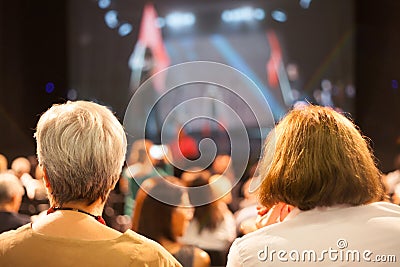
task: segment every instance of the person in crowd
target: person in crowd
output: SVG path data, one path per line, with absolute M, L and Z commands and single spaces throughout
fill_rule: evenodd
M 383 182 L 385 186 L 386 192 L 388 195 L 391 202 L 398 205 L 400 204 L 400 154 L 399 154 L 395 157 L 394 162 L 394 168 L 396 169 L 390 172 L 383 178 Z
M 257 230 L 256 224 L 255 223 L 258 216 L 257 209 L 259 206 L 256 193 L 250 190 L 250 185 L 253 181 L 253 179 L 258 179 L 258 177 L 252 177 L 243 184 L 242 189 L 244 197 L 240 202 L 240 209 L 234 213 L 238 235 L 243 235 L 251 232 Z
M 31 170 L 31 164 L 29 160 L 27 158 L 23 157 L 18 157 L 14 159 L 11 164 L 11 169 L 17 177 L 21 179 L 22 175 L 27 174 L 29 174 Z
M 21 205 L 22 197 L 24 193 L 24 188 L 20 181 L 17 177 L 10 173 L 0 173 L 0 178 L 0 233 L 11 230 L 13 230 L 30 222 L 30 217 L 26 215 L 18 213 L 19 209 Z
M 157 241 L 169 251 L 184 267 L 194 267 L 209 266 L 210 259 L 207 253 L 193 245 L 186 245 L 179 242 L 178 238 L 183 235 L 186 230 L 189 223 L 193 216 L 193 209 L 190 204 L 187 192 L 177 178 L 171 177 L 163 178 L 157 177 L 146 180 L 143 184 L 136 197 L 136 206 L 134 213 L 132 224 L 132 229 L 137 232 L 149 238 Z
M 32 216 L 36 215 L 48 207 L 48 200 L 46 194 L 46 190 L 42 179 L 43 175 L 38 179 L 32 177 L 30 173 L 32 172 L 31 168 L 34 161 L 31 156 L 31 160 L 25 157 L 18 157 L 12 161 L 11 168 L 12 172 L 19 178 L 23 185 L 25 190 L 25 193 L 23 197 L 20 212 L 28 215 Z M 40 166 L 35 166 L 33 173 L 34 173 L 38 167 L 40 170 Z
M 196 166 L 186 169 L 181 175 L 180 178 L 182 182 L 186 185 L 190 185 L 194 180 L 200 177 L 200 178 L 207 179 L 211 176 L 211 172 L 209 170 Z
M 6 157 L 2 154 L 0 154 L 0 173 L 6 172 L 8 168 L 8 161 Z
M 216 175 L 213 175 L 209 178 L 208 182 L 211 188 L 213 195 L 217 197 L 221 202 L 224 207 L 224 209 L 229 207 L 226 205 L 229 205 L 232 201 L 233 196 L 231 192 L 232 188 L 232 184 L 230 180 L 226 176 L 219 174 L 214 174 Z
M 11 168 L 11 169 L 16 176 L 20 179 L 25 188 L 27 196 L 30 200 L 34 199 L 36 189 L 41 186 L 41 182 L 35 179 L 30 175 L 31 169 L 31 163 L 27 158 L 23 157 L 18 157 L 12 161 Z
M 123 169 L 121 182 L 125 183 L 124 189 L 121 191 L 126 192 L 125 199 L 124 214 L 132 217 L 132 212 L 134 207 L 135 199 L 137 192 L 139 189 L 141 184 L 147 179 L 154 176 L 167 176 L 173 174 L 173 168 L 169 163 L 166 156 L 168 147 L 158 146 L 160 145 L 154 145 L 152 141 L 145 139 L 139 139 L 133 143 L 130 154 L 128 158 L 128 167 Z
M 177 177 L 181 177 L 182 173 L 189 168 L 194 167 L 192 164 L 192 161 L 198 159 L 199 155 L 198 145 L 196 139 L 188 134 L 186 132 L 182 126 L 179 126 L 177 132 L 177 139 L 170 143 L 169 146 L 171 150 L 171 154 L 174 161 L 174 175 Z
M 265 226 L 234 241 L 230 249 L 227 266 L 297 266 L 302 264 L 306 266 L 365 266 L 369 260 L 376 266 L 388 264 L 375 261 L 375 255 L 394 255 L 399 258 L 400 240 L 395 237 L 400 235 L 400 207 L 386 202 L 380 202 L 384 197 L 384 191 L 380 180 L 381 174 L 377 168 L 367 142 L 349 119 L 330 108 L 310 105 L 290 111 L 267 137 L 260 172 L 262 179 L 258 188 L 260 201 L 268 210 L 259 227 Z
M 194 189 L 198 188 L 201 190 L 190 190 L 189 195 L 191 203 L 196 204 L 194 215 L 194 219 L 190 223 L 187 231 L 181 239 L 182 242 L 188 244 L 197 245 L 211 256 L 211 266 L 221 266 L 225 265 L 227 252 L 230 245 L 236 237 L 236 224 L 233 215 L 222 198 L 225 196 L 216 194 L 217 192 L 221 192 L 220 187 L 217 191 L 214 186 L 224 185 L 224 182 L 215 180 L 212 186 L 209 182 L 210 178 L 206 179 L 199 177 L 188 185 Z M 216 175 L 213 179 L 218 179 Z
M 118 181 L 125 157 L 126 149 L 126 136 L 122 126 L 112 112 L 105 107 L 91 102 L 82 101 L 68 102 L 64 104 L 54 105 L 40 117 L 35 135 L 37 143 L 38 162 L 43 169 L 43 175 L 51 206 L 46 215 L 39 218 L 34 222 L 21 227 L 14 231 L 9 231 L 0 235 L 0 266 L 113 266 L 117 264 L 121 266 L 181 266 L 162 246 L 130 230 L 123 234 L 105 225 L 101 216 L 106 199 Z
M 232 212 L 236 212 L 239 209 L 240 195 L 241 182 L 236 182 L 236 175 L 234 170 L 233 165 L 232 157 L 227 154 L 220 154 L 215 157 L 210 170 L 213 175 L 223 175 L 228 178 L 230 182 L 233 186 L 231 190 L 232 200 L 229 204 L 229 208 Z

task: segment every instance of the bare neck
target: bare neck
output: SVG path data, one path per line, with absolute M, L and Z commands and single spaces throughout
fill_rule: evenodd
M 91 204 L 89 205 L 88 205 L 85 203 L 81 202 L 77 202 L 75 201 L 66 203 L 59 207 L 63 208 L 67 208 L 78 209 L 97 216 L 101 216 L 102 213 L 104 208 L 105 203 L 103 202 L 100 199 Z M 57 206 L 59 205 L 54 205 Z
M 34 232 L 46 235 L 66 238 L 88 240 L 106 240 L 116 238 L 122 235 L 121 233 L 100 223 L 90 216 L 89 215 L 71 210 L 58 210 L 50 214 L 41 216 L 41 217 L 31 225 Z M 63 204 L 61 208 L 67 208 L 78 209 L 97 216 L 102 214 L 104 203 L 100 201 L 97 201 L 90 205 L 79 202 L 71 202 Z

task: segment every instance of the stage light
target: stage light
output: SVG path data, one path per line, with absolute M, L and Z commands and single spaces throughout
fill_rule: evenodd
M 275 10 L 271 12 L 271 15 L 273 19 L 279 22 L 285 22 L 287 19 L 286 13 L 284 11 L 280 10 Z
M 129 34 L 132 30 L 132 25 L 128 23 L 125 23 L 123 24 L 119 27 L 118 32 L 121 36 L 125 36 Z
M 194 25 L 196 19 L 193 13 L 185 13 L 173 12 L 175 13 L 168 14 L 165 19 L 166 25 L 172 28 L 176 28 L 187 27 Z
M 228 10 L 226 10 L 222 12 L 221 19 L 225 22 L 231 22 L 233 20 L 232 13 Z
M 258 8 L 254 10 L 253 13 L 253 17 L 257 20 L 263 20 L 265 17 L 265 13 L 263 9 L 259 8 Z
M 69 91 L 68 89 L 67 98 L 70 100 L 76 100 L 78 95 L 76 90 L 74 89 L 70 89 Z
M 221 15 L 222 22 L 223 21 L 227 23 L 235 22 L 235 23 L 239 22 L 243 22 L 257 20 L 262 20 L 265 18 L 265 14 L 264 10 L 260 8 L 245 7 L 241 7 L 239 8 L 228 10 L 224 10 Z
M 350 98 L 351 98 L 355 97 L 356 93 L 356 90 L 354 86 L 350 84 L 346 86 L 345 89 L 346 95 Z
M 112 29 L 116 28 L 118 25 L 119 24 L 118 19 L 118 15 L 117 11 L 111 10 L 105 14 L 105 22 L 108 27 Z
M 321 81 L 321 87 L 323 91 L 328 91 L 332 90 L 333 87 L 331 81 L 327 79 L 325 79 Z
M 164 18 L 160 17 L 158 17 L 155 22 L 156 26 L 156 27 L 161 28 L 165 27 L 166 23 Z
M 105 9 L 109 7 L 111 3 L 111 0 L 100 0 L 98 1 L 98 5 L 101 9 Z
M 299 2 L 300 6 L 304 9 L 308 9 L 311 3 L 311 0 L 300 0 Z
M 252 8 L 248 7 L 244 7 L 242 8 L 236 9 L 232 11 L 233 15 L 235 21 L 249 21 L 253 19 L 253 17 Z
M 392 80 L 392 88 L 394 89 L 398 89 L 399 85 L 398 87 L 398 81 L 396 80 Z
M 53 92 L 55 88 L 55 87 L 54 83 L 50 82 L 48 82 L 45 87 L 45 91 L 49 94 Z

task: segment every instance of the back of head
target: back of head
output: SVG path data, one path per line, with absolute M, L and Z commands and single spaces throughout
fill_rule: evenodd
M 190 183 L 187 185 L 191 187 L 196 187 L 200 190 L 190 190 L 189 193 L 190 202 L 194 204 L 205 203 L 195 207 L 194 218 L 199 222 L 199 234 L 205 229 L 215 230 L 220 223 L 223 219 L 223 215 L 221 211 L 218 207 L 217 197 L 218 199 L 222 195 L 215 195 L 218 193 L 212 189 L 209 180 L 203 177 L 198 177 Z M 213 178 L 217 179 L 225 176 L 218 175 Z
M 7 171 L 8 163 L 7 158 L 2 154 L 0 154 L 0 173 L 3 172 Z
M 11 168 L 15 174 L 19 177 L 23 174 L 26 173 L 30 173 L 31 169 L 31 164 L 29 160 L 27 158 L 23 157 L 18 157 L 12 161 Z
M 127 162 L 128 166 L 137 163 L 146 163 L 151 164 L 150 160 L 149 159 L 148 152 L 152 146 L 153 142 L 149 140 L 145 139 L 140 139 L 135 141 L 132 145 L 129 156 Z
M 220 199 L 227 204 L 231 203 L 232 201 L 232 196 L 231 192 L 232 188 L 232 184 L 230 180 L 225 176 L 223 175 L 217 174 L 210 177 L 209 182 L 212 191 L 214 196 L 218 199 Z
M 181 179 L 186 185 L 190 185 L 193 181 L 199 178 L 201 179 L 208 180 L 211 175 L 211 173 L 210 171 L 206 169 L 202 169 L 201 167 L 193 167 L 186 169 L 181 175 Z
M 0 205 L 10 203 L 13 199 L 14 196 L 20 196 L 20 197 L 24 194 L 24 190 L 23 186 L 20 181 L 15 175 L 8 173 L 4 173 L 0 174 Z
M 172 214 L 175 208 L 176 207 L 181 205 L 182 201 L 182 197 L 185 191 L 181 186 L 178 179 L 172 177 L 164 178 L 155 178 L 151 178 L 146 180 L 138 193 L 136 199 L 136 205 L 133 220 L 132 229 L 147 237 L 159 241 L 162 237 L 176 242 L 176 238 L 173 233 L 171 221 L 172 221 Z M 149 186 L 146 184 L 152 184 Z
M 394 167 L 396 170 L 400 170 L 400 154 L 396 155 L 396 156 L 394 160 Z
M 259 196 L 263 205 L 271 206 L 279 202 L 284 202 L 304 210 L 308 210 L 318 206 L 331 206 L 339 204 L 360 205 L 382 199 L 383 191 L 380 181 L 380 173 L 375 164 L 373 156 L 366 141 L 359 132 L 351 121 L 344 116 L 329 108 L 314 106 L 309 106 L 293 110 L 277 125 L 267 138 L 260 173 L 263 180 L 259 189 Z
M 231 167 L 231 158 L 229 155 L 225 154 L 219 154 L 221 155 L 217 155 L 212 165 L 212 169 L 215 174 L 223 174 L 228 171 Z
M 42 115 L 38 123 L 35 135 L 37 142 L 37 152 L 39 163 L 44 168 L 51 186 L 52 191 L 49 197 L 52 205 L 60 205 L 72 201 L 83 201 L 90 204 L 101 198 L 104 202 L 108 194 L 119 178 L 126 151 L 126 137 L 122 126 L 112 112 L 105 107 L 91 102 L 81 101 L 69 102 L 59 105 L 54 105 Z

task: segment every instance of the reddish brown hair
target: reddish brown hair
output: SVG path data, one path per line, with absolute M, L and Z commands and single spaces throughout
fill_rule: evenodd
M 263 180 L 260 187 L 259 196 L 261 203 L 269 207 L 281 201 L 304 210 L 308 210 L 318 206 L 332 206 L 338 204 L 360 205 L 382 199 L 384 193 L 380 181 L 380 173 L 375 164 L 374 158 L 366 141 L 350 120 L 330 108 L 314 106 L 310 106 L 293 110 L 277 125 L 267 138 L 260 173 Z

